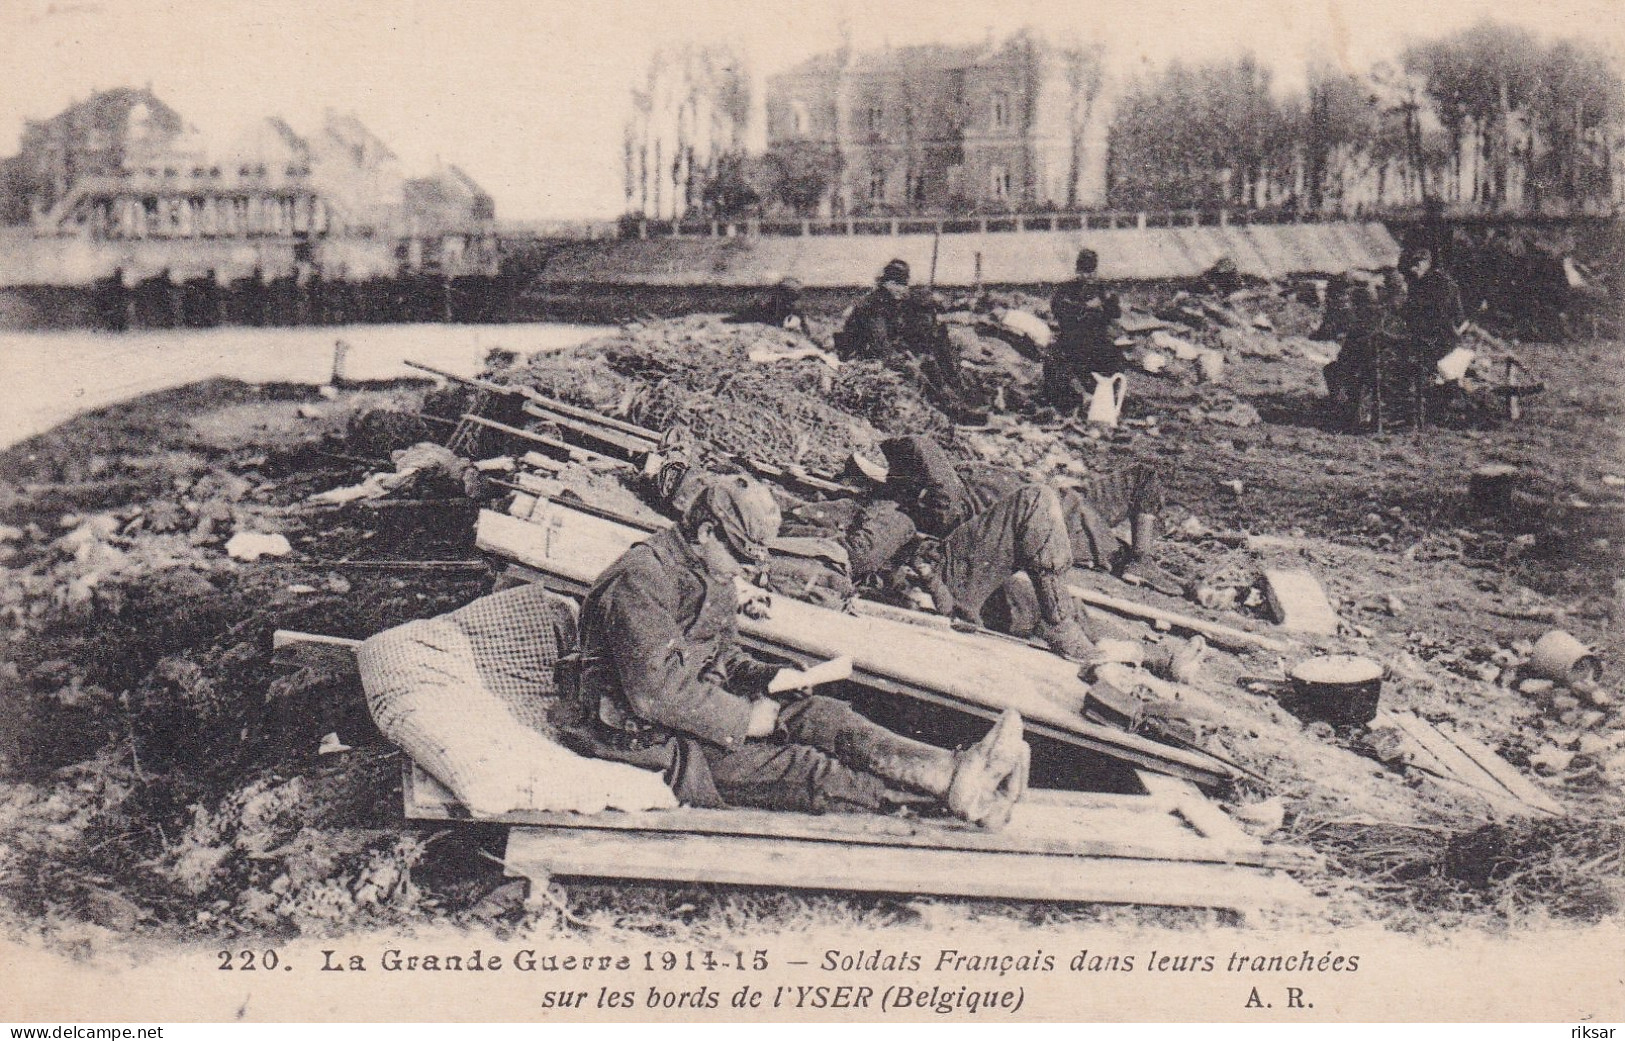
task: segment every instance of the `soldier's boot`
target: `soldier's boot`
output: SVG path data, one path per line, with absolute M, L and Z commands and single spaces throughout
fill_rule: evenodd
M 1084 629 L 1078 616 L 1078 609 L 1066 585 L 1064 572 L 1030 572 L 1039 608 L 1040 618 L 1036 633 L 1057 655 L 1082 663 L 1088 661 L 1094 650 L 1094 644 Z
M 1004 826 L 1026 786 L 1031 754 L 1023 738 L 1023 727 L 1019 714 L 1007 709 L 986 737 L 969 748 L 955 752 L 904 737 L 874 724 L 847 731 L 839 755 L 846 764 L 875 775 L 892 784 L 927 794 L 942 802 L 953 814 L 969 822 L 992 829 Z M 903 803 L 912 801 L 905 796 L 891 801 Z
M 1014 709 L 1006 709 L 989 733 L 977 744 L 955 754 L 955 771 L 946 799 L 949 810 L 966 820 L 991 830 L 1001 829 L 1008 823 L 1015 807 L 1025 793 L 1030 772 L 1031 750 L 1023 736 L 1023 724 L 1020 716 Z
M 1142 513 L 1136 515 L 1133 522 L 1132 542 L 1114 568 L 1116 576 L 1133 585 L 1145 586 L 1164 595 L 1179 597 L 1184 593 L 1183 582 L 1151 559 L 1150 554 L 1157 535 L 1157 519 L 1154 514 Z

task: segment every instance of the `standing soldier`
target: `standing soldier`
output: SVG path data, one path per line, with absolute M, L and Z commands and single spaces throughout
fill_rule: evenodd
M 1385 275 L 1362 272 L 1334 278 L 1328 286 L 1326 308 L 1322 325 L 1311 338 L 1341 343 L 1337 358 L 1322 369 L 1332 410 L 1332 426 L 1353 431 L 1372 422 L 1380 422 L 1385 368 L 1392 370 L 1393 362 L 1384 363 L 1406 339 L 1399 328 L 1398 306 L 1404 297 L 1403 281 L 1392 269 Z
M 1099 256 L 1092 250 L 1082 249 L 1076 259 L 1076 278 L 1058 288 L 1051 301 L 1051 308 L 1059 328 L 1057 339 L 1044 363 L 1043 386 L 1047 402 L 1058 411 L 1069 412 L 1083 404 L 1092 392 L 1092 373 L 1108 376 L 1123 372 L 1126 367 L 1125 357 L 1114 341 L 1110 325 L 1122 315 L 1118 296 L 1105 290 L 1095 275 Z
M 1414 402 L 1416 426 L 1426 422 L 1428 399 L 1437 371 L 1437 363 L 1455 348 L 1466 325 L 1459 288 L 1453 279 L 1435 264 L 1432 250 L 1426 247 L 1413 247 L 1401 258 L 1400 269 L 1406 278 L 1406 295 L 1401 310 L 1405 325 L 1407 348 L 1404 364 Z

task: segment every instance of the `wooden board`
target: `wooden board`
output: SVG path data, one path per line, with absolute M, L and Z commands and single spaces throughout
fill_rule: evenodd
M 1087 604 L 1141 619 L 1164 622 L 1172 627 L 1202 634 L 1217 646 L 1232 650 L 1246 650 L 1254 647 L 1282 654 L 1292 653 L 1296 648 L 1291 643 L 1268 636 L 1119 598 L 1071 583 L 1068 588 L 1071 595 Z
M 788 653 L 794 661 L 821 660 L 851 654 L 857 681 L 991 718 L 1008 707 L 1020 711 L 1035 730 L 1137 765 L 1211 784 L 1236 775 L 1233 767 L 1200 751 L 1165 745 L 1143 737 L 1089 722 L 1082 713 L 1088 689 L 1074 663 L 1024 644 L 920 627 L 884 618 L 852 616 L 780 596 L 767 619 L 739 618 L 741 634 Z M 564 589 L 579 592 L 633 544 L 645 537 L 643 532 L 556 504 L 536 504 L 527 521 L 488 511 L 480 514 L 476 540 L 478 548 L 561 580 Z
M 788 839 L 660 833 L 608 833 L 587 829 L 511 828 L 504 862 L 508 873 L 543 884 L 556 875 L 930 895 L 1227 908 L 1246 915 L 1263 908 L 1303 903 L 1303 889 L 1288 877 L 1268 869 L 1209 863 L 892 847 L 800 842 Z
M 1284 630 L 1321 635 L 1335 635 L 1338 629 L 1339 621 L 1320 584 L 1309 571 L 1301 569 L 1266 569 L 1263 576 L 1265 592 L 1272 610 Z
M 505 863 L 508 873 L 544 885 L 553 875 L 963 896 L 1216 907 L 1241 911 L 1302 902 L 1306 893 L 1282 869 L 1312 867 L 1289 851 L 1275 852 L 1244 833 L 1191 786 L 1162 778 L 1178 788 L 1155 788 L 1147 796 L 1031 790 L 1006 829 L 993 833 L 956 821 L 855 814 L 816 815 L 743 809 L 705 810 L 692 808 L 636 813 L 523 813 L 484 821 L 510 825 Z M 413 764 L 404 783 L 407 818 L 450 821 L 466 815 L 444 789 Z
M 1464 785 L 1492 804 L 1508 812 L 1528 814 L 1534 812 L 1563 816 L 1563 807 L 1482 744 L 1452 731 L 1448 732 L 1407 711 L 1384 710 L 1375 718 L 1374 725 L 1396 727 L 1426 754 L 1426 758 L 1417 758 L 1412 765 L 1450 781 Z M 1484 765 L 1493 761 L 1493 769 Z M 1502 780 L 1510 775 L 1511 781 Z
M 955 819 L 842 814 L 819 815 L 740 808 L 722 809 L 683 808 L 642 812 L 612 812 L 590 815 L 534 811 L 513 812 L 484 822 L 530 827 L 762 837 L 810 842 L 1074 856 L 1111 857 L 1299 868 L 1311 863 L 1296 850 L 1273 850 L 1239 829 L 1218 807 L 1187 785 L 1190 794 L 1173 799 L 1156 794 L 1137 795 L 1031 790 L 1018 806 L 1008 827 L 994 833 Z M 469 818 L 449 791 L 414 764 L 402 780 L 406 815 L 410 819 L 453 820 Z
M 1566 812 L 1562 805 L 1533 782 L 1518 772 L 1513 766 L 1484 744 L 1452 727 L 1449 736 L 1454 743 L 1479 766 L 1495 780 L 1521 801 L 1555 816 L 1563 816 Z

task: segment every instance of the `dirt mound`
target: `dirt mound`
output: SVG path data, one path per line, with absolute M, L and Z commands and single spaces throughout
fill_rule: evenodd
M 875 364 L 850 364 L 833 371 L 820 359 L 759 360 L 763 354 L 782 353 L 809 345 L 803 338 L 756 324 L 731 324 L 716 316 L 696 316 L 631 326 L 569 352 L 536 355 L 520 368 L 502 371 L 496 378 L 659 431 L 682 423 L 704 444 L 723 454 L 746 454 L 779 466 L 799 465 L 814 470 L 835 471 L 852 451 L 873 449 L 880 439 L 892 433 L 945 431 L 949 423 L 904 376 Z

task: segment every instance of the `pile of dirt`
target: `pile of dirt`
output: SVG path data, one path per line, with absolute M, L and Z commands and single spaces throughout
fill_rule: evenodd
M 1 456 L 5 628 L 0 640 L 0 775 L 0 906 L 20 928 L 68 936 L 81 926 L 176 935 L 347 931 L 362 922 L 397 922 L 432 911 L 443 898 L 468 908 L 500 881 L 492 869 L 427 889 L 412 872 L 426 839 L 399 825 L 399 755 L 375 732 L 351 671 L 279 663 L 270 636 L 279 627 L 361 638 L 400 622 L 448 611 L 491 589 L 490 572 L 469 551 L 468 514 L 455 532 L 363 508 L 309 509 L 302 502 L 310 492 L 353 482 L 359 445 L 342 436 L 351 416 L 367 409 L 421 408 L 422 388 L 390 388 L 328 403 L 307 390 L 215 382 L 160 395 L 75 421 Z M 232 559 L 225 546 L 240 530 L 283 534 L 293 551 L 249 562 Z M 415 562 L 465 556 L 470 563 L 422 581 Z M 92 467 L 74 449 L 85 442 L 104 446 Z
M 494 373 L 497 378 L 661 432 L 681 423 L 703 444 L 724 455 L 745 454 L 778 466 L 799 466 L 822 471 L 837 470 L 852 451 L 872 450 L 884 435 L 906 432 L 941 433 L 948 422 L 905 377 L 874 363 L 845 364 L 833 371 L 819 358 L 752 360 L 752 353 L 781 354 L 807 345 L 806 339 L 756 324 L 731 324 L 717 316 L 696 316 L 634 325 L 565 353 L 538 354 L 521 367 Z
M 1004 463 L 1059 484 L 1081 484 L 1103 469 L 1150 462 L 1170 485 L 1163 564 L 1188 582 L 1186 600 L 1110 586 L 1111 591 L 1226 623 L 1268 623 L 1262 568 L 1305 567 L 1319 579 L 1343 624 L 1314 648 L 1365 654 L 1390 668 L 1384 703 L 1473 736 L 1546 786 L 1572 814 L 1562 821 L 1495 824 L 1483 800 L 1383 758 L 1374 732 L 1312 724 L 1240 681 L 1281 671 L 1273 655 L 1211 655 L 1202 688 L 1215 714 L 1191 724 L 1204 745 L 1255 772 L 1286 807 L 1283 836 L 1324 856 L 1328 874 L 1308 880 L 1336 920 L 1411 928 L 1619 914 L 1618 816 L 1625 803 L 1625 725 L 1619 680 L 1625 659 L 1614 580 L 1625 568 L 1625 462 L 1598 454 L 1625 402 L 1612 372 L 1618 344 L 1522 345 L 1523 357 L 1549 384 L 1520 425 L 1472 421 L 1353 437 L 1323 423 L 1319 363 L 1299 339 L 1318 317 L 1292 286 L 1200 295 L 1152 285 L 1126 293 L 1129 310 L 1226 359 L 1222 386 L 1203 381 L 1197 365 L 1131 373 L 1124 421 L 1112 432 L 1018 404 L 971 427 L 952 428 L 903 374 L 880 366 L 750 358 L 807 345 L 778 331 L 703 316 L 631 326 L 581 348 L 493 368 L 492 377 L 658 429 L 679 421 L 717 449 L 823 470 L 890 433 L 939 435 L 957 457 Z M 350 390 L 332 402 L 307 389 L 208 383 L 90 415 L 0 455 L 0 912 L 15 928 L 63 935 L 77 927 L 177 936 L 346 932 L 360 925 L 519 917 L 515 892 L 489 860 L 499 834 L 472 825 L 431 833 L 400 820 L 399 757 L 373 728 L 351 674 L 315 661 L 277 661 L 269 637 L 278 627 L 355 638 L 461 606 L 492 588 L 493 575 L 472 549 L 473 499 L 314 506 L 309 496 L 392 469 L 391 451 L 444 439 L 473 399 L 465 390 L 408 385 Z M 739 928 L 738 897 L 685 887 L 585 887 L 575 910 L 636 928 Z M 1596 694 L 1535 682 L 1526 667 L 1533 640 L 1557 626 L 1600 648 L 1606 681 Z M 1037 364 L 1007 340 L 985 333 L 989 306 L 1046 312 L 1041 298 L 997 294 L 962 306 L 980 363 L 1030 380 Z M 646 511 L 628 479 L 567 466 L 558 477 L 570 493 L 622 514 Z M 886 919 L 862 899 L 753 894 L 748 924 L 788 908 Z M 1518 469 L 1511 505 L 1487 512 L 1468 495 L 1468 475 L 1491 460 Z M 243 532 L 286 538 L 287 553 L 234 560 L 226 545 Z M 1095 913 L 1067 907 L 1042 912 L 1058 919 Z M 1228 797 L 1242 803 L 1266 793 L 1243 787 Z M 482 454 L 521 450 L 493 440 Z

